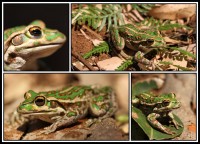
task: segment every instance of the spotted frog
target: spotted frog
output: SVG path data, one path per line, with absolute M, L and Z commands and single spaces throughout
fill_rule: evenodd
M 176 99 L 176 95 L 173 93 L 166 94 L 162 94 L 157 96 L 151 93 L 141 93 L 143 94 L 136 95 L 133 99 L 132 101 L 133 105 L 134 106 L 138 108 L 147 116 L 147 120 L 152 127 L 161 131 L 167 134 L 172 135 L 176 133 L 173 131 L 172 131 L 159 122 L 158 119 L 161 120 L 169 118 L 171 123 L 175 126 L 176 129 L 179 129 L 179 127 L 183 127 L 181 124 L 176 121 L 171 110 L 179 108 L 181 105 L 181 103 Z
M 90 115 L 92 119 L 100 120 L 107 117 L 111 117 L 115 113 L 117 109 L 117 104 L 115 98 L 115 93 L 111 87 L 87 86 L 80 85 L 78 86 L 71 86 L 64 88 L 60 90 L 43 92 L 36 92 L 32 90 L 27 91 L 24 95 L 24 101 L 18 106 L 17 111 L 18 115 L 20 115 L 26 118 L 30 117 L 40 119 L 47 122 L 51 123 L 51 125 L 45 129 L 42 133 L 49 134 L 47 133 L 55 132 L 58 127 L 64 126 L 68 126 L 89 115 Z M 26 120 L 28 119 L 23 119 Z
M 66 40 L 66 39 L 65 35 L 57 30 L 53 29 L 46 28 L 45 24 L 43 21 L 39 20 L 35 20 L 27 26 L 18 26 L 8 29 L 4 31 L 4 70 L 36 70 L 38 69 L 37 65 L 36 60 L 43 57 L 46 57 L 52 54 L 56 51 L 63 45 Z
M 139 63 L 146 65 L 153 65 L 153 63 L 149 60 L 145 58 L 144 57 L 145 53 L 147 53 L 153 49 L 151 48 L 159 48 L 166 47 L 166 43 L 164 40 L 164 39 L 159 32 L 159 31 L 154 28 L 150 29 L 144 28 L 140 28 L 137 26 L 130 24 L 125 24 L 127 25 L 123 25 L 116 27 L 117 26 L 112 26 L 110 30 L 110 42 L 112 46 L 113 44 L 113 51 L 120 57 L 125 59 L 129 59 L 133 58 Z M 127 50 L 125 47 L 125 46 L 128 48 Z

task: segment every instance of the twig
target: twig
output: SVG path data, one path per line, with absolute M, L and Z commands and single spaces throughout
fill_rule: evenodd
M 85 65 L 88 69 L 92 71 L 96 71 L 96 69 L 95 69 L 83 58 L 76 52 L 72 50 L 72 56 L 73 56 Z

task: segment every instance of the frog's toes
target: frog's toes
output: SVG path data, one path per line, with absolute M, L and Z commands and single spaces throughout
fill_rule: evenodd
M 54 130 L 53 130 L 48 127 L 46 127 L 46 129 L 45 127 L 43 131 L 41 131 L 41 134 L 48 134 L 54 132 Z
M 177 133 L 173 131 L 172 132 L 171 130 L 168 134 L 173 135 Z
M 178 127 L 183 127 L 183 125 L 179 123 L 178 122 L 173 120 L 174 121 L 170 121 L 170 123 L 174 123 L 173 124 L 177 130 L 178 129 L 180 128 Z
M 93 118 L 95 119 L 89 119 L 85 122 L 85 126 L 88 127 L 89 127 L 97 121 L 97 119 Z

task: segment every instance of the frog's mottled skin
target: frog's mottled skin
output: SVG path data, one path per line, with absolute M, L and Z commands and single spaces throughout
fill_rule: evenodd
M 155 128 L 158 129 L 163 132 L 171 135 L 175 133 L 161 124 L 157 119 L 164 119 L 169 118 L 176 128 L 177 129 L 179 129 L 179 127 L 184 127 L 175 120 L 171 111 L 180 107 L 181 104 L 178 100 L 177 102 L 176 96 L 174 93 L 164 94 L 157 96 L 150 93 L 143 93 L 141 94 L 136 96 L 133 100 L 133 105 L 141 109 L 144 114 L 147 115 L 147 119 L 150 124 Z
M 66 40 L 66 36 L 57 30 L 50 29 L 45 27 L 45 23 L 40 20 L 35 20 L 27 26 L 18 26 L 8 29 L 4 31 L 4 69 L 7 70 L 37 70 L 37 66 L 36 61 L 39 57 L 40 58 L 48 56 L 52 54 L 56 51 L 63 45 Z
M 24 94 L 25 100 L 21 103 L 17 109 L 18 113 L 26 117 L 29 116 L 43 120 L 53 124 L 48 127 L 44 129 L 47 129 L 43 132 L 47 134 L 53 132 L 58 128 L 64 125 L 66 126 L 70 125 L 80 119 L 86 117 L 89 113 L 92 118 L 96 118 L 100 119 L 112 116 L 116 112 L 117 106 L 115 99 L 115 95 L 111 87 L 104 87 L 100 88 L 93 86 L 71 86 L 61 90 L 53 91 L 41 92 L 37 93 L 31 90 L 30 90 Z
M 115 26 L 111 27 L 110 34 L 111 39 L 110 41 L 114 48 L 113 51 L 118 54 L 118 56 L 123 58 L 125 59 L 129 59 L 133 57 L 140 63 L 147 65 L 152 65 L 153 63 L 144 57 L 144 53 L 148 52 L 152 50 L 152 48 L 159 48 L 166 47 L 166 44 L 163 37 L 160 34 L 158 30 L 154 29 L 141 29 L 134 25 L 130 24 L 125 24 L 127 25 L 123 25 L 116 27 Z M 125 45 L 128 48 L 130 49 L 125 49 Z

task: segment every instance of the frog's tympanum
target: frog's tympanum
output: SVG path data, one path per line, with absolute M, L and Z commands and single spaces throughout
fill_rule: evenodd
M 181 103 L 176 99 L 176 95 L 173 93 L 166 94 L 162 94 L 158 96 L 155 95 L 150 93 L 143 93 L 139 95 L 134 96 L 136 97 L 132 100 L 133 106 L 134 106 L 138 108 L 147 116 L 147 120 L 153 128 L 155 128 L 167 134 L 169 134 L 171 135 L 176 133 L 173 131 L 172 131 L 159 122 L 158 119 L 165 119 L 165 120 L 169 118 L 169 121 L 174 125 L 176 129 L 179 129 L 179 127 L 183 127 L 182 125 L 177 122 L 174 118 L 172 111 L 174 109 L 175 109 L 179 108 Z
M 52 123 L 49 127 L 46 127 L 44 133 L 48 134 L 49 133 L 53 132 L 58 128 L 62 126 L 67 126 L 77 122 L 77 120 L 84 118 L 89 115 L 93 119 L 100 120 L 104 118 L 112 116 L 116 112 L 117 108 L 117 102 L 116 104 L 115 94 L 111 87 L 107 87 L 87 86 L 71 86 L 60 90 L 55 91 L 39 92 L 37 93 L 32 90 L 27 91 L 24 96 L 25 100 L 18 106 L 17 111 L 19 115 L 26 117 L 30 117 L 40 119 L 47 122 Z
M 38 68 L 36 61 L 37 59 L 49 56 L 59 49 L 64 43 L 66 39 L 65 35 L 58 31 L 58 30 L 46 28 L 44 23 L 40 20 L 35 20 L 27 26 L 19 26 L 8 29 L 4 31 L 4 70 L 37 70 Z

